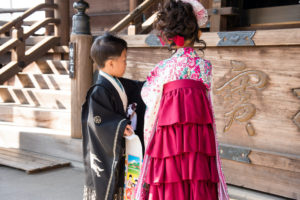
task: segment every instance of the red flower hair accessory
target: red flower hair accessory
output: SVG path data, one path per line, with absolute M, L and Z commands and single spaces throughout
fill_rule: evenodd
M 177 35 L 171 38 L 167 38 L 172 41 L 178 46 L 184 46 L 184 37 Z

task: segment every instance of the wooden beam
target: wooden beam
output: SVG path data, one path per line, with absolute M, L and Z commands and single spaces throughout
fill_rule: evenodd
M 276 194 L 282 196 L 294 199 L 298 199 L 300 196 L 299 183 L 300 185 L 300 173 L 293 173 L 289 171 L 275 169 L 273 168 L 258 166 L 249 164 L 241 163 L 224 159 L 222 160 L 223 168 L 224 172 L 227 183 L 239 186 L 253 189 L 266 192 L 267 193 Z
M 300 28 L 296 28 L 298 29 L 286 29 L 264 30 L 257 30 L 252 38 L 255 44 L 255 46 L 263 46 L 294 45 L 300 45 Z M 148 47 L 150 46 L 145 43 L 146 38 L 150 35 L 138 35 L 132 36 L 120 35 L 120 37 L 121 37 L 127 41 L 129 47 Z M 211 32 L 204 32 L 201 37 L 206 43 L 208 48 L 209 47 L 216 47 L 220 39 L 217 33 Z M 199 45 L 195 44 L 195 48 Z
M 46 155 L 18 149 L 6 148 L 0 148 L 0 164 L 3 165 L 23 170 L 27 173 L 29 174 L 38 172 L 50 169 L 52 169 L 70 165 L 70 162 L 64 161 L 61 159 L 56 158 Z
M 261 24 L 270 23 L 289 22 L 293 22 L 300 21 L 300 5 L 289 5 L 287 6 L 268 7 L 264 8 L 248 9 L 246 13 L 248 17 L 247 19 L 249 19 L 248 24 Z
M 11 39 L 2 45 L 0 47 L 0 55 L 4 54 L 5 53 L 15 47 L 19 44 L 21 43 L 21 41 L 15 38 L 13 38 Z
M 11 13 L 24 12 L 30 8 L 13 8 L 11 9 L 7 8 L 5 9 L 1 8 L 0 11 L 1 14 L 6 13 Z
M 20 68 L 18 62 L 14 61 L 12 61 L 0 69 L 0 84 L 2 84 L 6 81 L 11 77 L 17 73 L 23 70 L 22 69 L 21 66 Z
M 294 172 L 300 173 L 300 160 L 299 156 L 294 155 L 282 154 L 278 154 L 271 152 L 264 152 L 256 150 L 252 150 L 250 154 L 249 155 L 249 159 L 251 160 L 251 164 L 258 165 L 266 167 L 274 168 Z

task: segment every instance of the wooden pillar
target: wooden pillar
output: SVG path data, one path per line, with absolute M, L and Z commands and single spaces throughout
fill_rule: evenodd
M 92 61 L 90 58 L 90 50 L 92 43 L 92 37 L 90 33 L 89 27 L 88 16 L 85 16 L 84 11 L 88 5 L 85 1 L 74 2 L 74 8 L 78 10 L 77 14 L 73 16 L 73 23 L 72 32 L 70 40 L 74 48 L 74 55 L 70 57 L 70 63 L 74 64 L 74 75 L 71 81 L 71 138 L 82 138 L 81 123 L 81 107 L 85 100 L 86 95 L 88 90 L 92 84 L 93 80 L 93 68 Z
M 213 32 L 217 32 L 226 30 L 226 17 L 221 15 L 220 13 L 220 9 L 225 5 L 226 1 L 227 0 L 213 0 L 212 7 L 212 14 L 210 18 L 210 31 Z
M 137 7 L 138 1 L 139 0 L 129 0 L 129 11 L 131 12 Z
M 60 23 L 55 26 L 54 31 L 56 36 L 60 36 L 61 38 L 61 45 L 67 45 L 69 42 L 70 31 L 69 14 L 69 0 L 54 0 L 54 3 L 58 5 L 58 7 L 54 12 L 54 16 L 55 18 L 60 19 Z
M 53 25 L 47 25 L 45 28 L 45 35 L 49 35 L 53 34 L 54 30 L 54 29 Z M 54 18 L 54 11 L 52 10 L 46 10 L 45 13 L 45 17 L 48 18 Z M 53 4 L 54 2 L 54 0 L 45 0 L 45 3 L 49 4 Z
M 12 38 L 17 39 L 22 41 L 21 43 L 17 45 L 18 46 L 13 49 L 12 48 L 11 55 L 11 61 L 16 61 L 20 64 L 22 65 L 21 61 L 22 62 L 24 62 L 25 54 L 25 43 L 22 38 L 23 38 L 23 28 L 20 26 L 16 26 L 12 31 Z

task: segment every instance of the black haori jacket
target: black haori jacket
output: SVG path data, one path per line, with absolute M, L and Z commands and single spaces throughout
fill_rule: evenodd
M 123 135 L 126 125 L 130 123 L 126 116 L 121 99 L 117 91 L 111 83 L 107 79 L 100 75 L 95 85 L 90 88 L 87 94 L 86 100 L 82 108 L 82 124 L 83 146 L 83 157 L 85 172 L 84 200 L 110 200 L 123 199 L 124 175 L 124 169 L 125 159 L 124 155 L 125 149 L 125 143 Z M 136 133 L 143 140 L 143 121 L 145 109 L 145 106 L 140 96 L 140 92 L 143 84 L 144 83 L 121 78 L 120 80 L 124 87 L 128 100 L 128 104 L 135 102 L 138 104 L 137 109 L 138 120 Z

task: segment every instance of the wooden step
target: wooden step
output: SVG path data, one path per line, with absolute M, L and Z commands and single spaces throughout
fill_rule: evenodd
M 33 152 L 19 149 L 11 148 L 1 148 L 0 146 L 0 165 L 3 165 L 23 170 L 27 173 L 29 174 L 47 170 L 57 168 L 59 167 L 70 166 L 70 162 L 60 159 L 46 155 Z
M 36 74 L 22 73 L 18 73 L 17 76 L 21 84 L 24 88 L 35 88 L 44 89 L 63 90 L 70 90 L 70 79 L 68 75 L 47 74 Z
M 70 91 L 62 90 L 37 89 L 33 88 L 18 88 L 11 86 L 0 86 L 0 96 L 2 103 L 2 104 L 7 103 L 12 103 L 29 105 L 43 108 L 60 109 L 70 109 Z
M 35 127 L 22 126 L 18 124 L 9 122 L 0 122 L 0 147 L 11 148 L 17 148 L 30 151 L 65 159 L 72 161 L 72 165 L 76 163 L 82 167 L 82 140 L 76 139 L 71 138 L 71 134 L 70 130 L 65 131 L 63 130 L 45 128 Z
M 0 121 L 5 122 L 11 122 L 18 126 L 33 127 L 37 127 L 53 129 L 64 131 L 70 131 L 70 121 L 71 123 L 70 115 L 70 111 L 68 110 L 49 109 L 33 107 L 34 106 L 12 105 L 6 105 L 0 104 Z
M 25 73 L 34 73 L 51 74 L 56 74 L 65 75 L 69 74 L 68 68 L 69 62 L 68 60 L 38 60 L 34 62 L 33 62 L 27 67 L 22 71 Z

